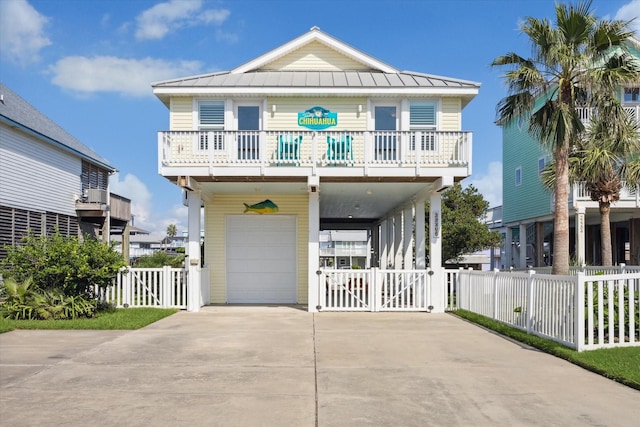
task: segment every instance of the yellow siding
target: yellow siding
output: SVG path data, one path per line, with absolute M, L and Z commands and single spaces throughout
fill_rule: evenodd
M 443 98 L 442 103 L 441 130 L 446 131 L 461 131 L 461 100 L 458 98 Z
M 263 70 L 303 70 L 326 71 L 355 70 L 361 70 L 368 69 L 368 67 L 334 50 L 319 42 L 312 42 L 260 68 Z
M 170 130 L 193 130 L 193 103 L 191 97 L 172 97 L 170 101 Z
M 206 202 L 204 223 L 205 235 L 205 262 L 210 268 L 210 287 L 212 303 L 226 303 L 226 242 L 225 215 L 243 214 L 244 208 L 243 203 L 256 203 L 268 198 L 278 205 L 280 211 L 276 214 L 297 216 L 297 275 L 298 303 L 306 305 L 308 298 L 308 195 L 286 195 L 262 194 L 258 196 L 254 194 L 248 195 L 217 195 Z M 246 215 L 256 215 L 251 212 Z

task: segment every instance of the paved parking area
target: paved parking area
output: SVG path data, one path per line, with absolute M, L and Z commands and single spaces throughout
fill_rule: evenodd
M 297 307 L 234 306 L 212 306 L 199 313 L 181 312 L 138 331 L 16 331 L 0 335 L 0 425 L 7 426 L 465 426 L 637 426 L 640 419 L 640 392 L 618 384 L 556 358 L 511 341 L 448 314 L 406 313 L 308 313 Z

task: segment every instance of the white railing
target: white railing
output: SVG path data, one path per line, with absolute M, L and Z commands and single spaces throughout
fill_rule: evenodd
M 640 346 L 640 272 L 622 274 L 586 275 L 581 272 L 574 276 L 564 276 L 537 274 L 533 271 L 525 272 L 493 272 L 465 270 L 449 271 L 447 275 L 448 310 L 465 309 L 516 327 L 535 335 L 554 340 L 579 351 L 624 346 Z
M 159 268 L 125 268 L 120 271 L 113 285 L 106 288 L 96 289 L 99 300 L 113 304 L 117 307 L 154 307 L 187 309 L 187 279 L 186 270 L 179 268 L 173 268 L 166 266 Z
M 368 270 L 319 270 L 319 305 L 321 311 L 429 311 L 433 309 L 431 302 L 432 286 L 431 276 L 428 270 L 382 270 L 375 268 Z
M 589 123 L 593 116 L 593 109 L 586 107 L 577 107 L 576 110 L 580 119 L 585 125 Z M 633 117 L 637 123 L 640 123 L 640 105 L 636 106 L 625 106 L 623 107 L 629 115 Z
M 613 266 L 592 266 L 588 265 L 578 266 L 569 266 L 569 275 L 576 275 L 580 272 L 590 275 L 615 274 L 636 273 L 640 273 L 640 266 L 630 266 L 623 263 Z M 523 269 L 511 270 L 517 272 L 524 272 L 532 270 L 539 274 L 551 274 L 552 270 L 552 266 L 546 266 L 542 267 L 533 267 L 529 269 Z
M 626 181 L 622 181 L 622 187 L 620 191 L 620 201 L 625 202 L 625 201 L 636 202 L 636 206 L 640 206 L 640 185 L 632 186 L 627 184 Z M 593 202 L 587 187 L 586 182 L 579 182 L 572 185 L 570 194 L 572 201 L 584 201 Z M 615 203 L 611 206 L 615 208 Z
M 422 132 L 402 131 L 316 131 L 283 131 L 162 131 L 158 133 L 158 145 L 160 165 L 171 167 L 196 166 L 275 166 L 390 166 L 419 167 L 468 166 L 471 162 L 472 133 L 464 131 L 426 131 Z

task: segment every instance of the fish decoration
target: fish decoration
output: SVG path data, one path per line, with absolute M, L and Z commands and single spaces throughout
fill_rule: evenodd
M 244 213 L 253 212 L 257 213 L 261 215 L 265 213 L 273 213 L 278 212 L 279 208 L 275 203 L 268 199 L 258 203 L 251 205 L 244 203 L 245 208 Z

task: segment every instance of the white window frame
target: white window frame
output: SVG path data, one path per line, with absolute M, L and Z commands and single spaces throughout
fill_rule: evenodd
M 201 133 L 199 138 L 196 139 L 196 151 L 208 151 L 209 147 L 209 138 L 213 135 L 213 150 L 224 150 L 225 148 L 223 131 L 225 130 L 226 124 L 226 104 L 225 100 L 217 99 L 196 99 L 195 117 L 194 124 L 195 122 L 198 131 L 218 132 L 212 135 L 208 133 L 205 134 Z M 221 104 L 222 108 L 222 124 L 202 124 L 200 116 L 201 111 L 200 107 L 204 104 Z
M 538 158 L 538 176 L 541 177 L 542 177 L 542 172 L 544 168 L 547 164 L 547 157 L 545 156 L 543 156 Z M 542 168 L 541 165 L 541 161 L 542 163 Z
M 408 101 L 408 121 L 409 131 L 414 132 L 435 132 L 438 128 L 439 108 L 439 104 L 436 100 L 426 99 L 422 100 L 416 99 Z M 433 105 L 434 113 L 434 125 L 411 125 L 411 108 L 412 104 L 419 104 L 417 103 L 425 104 L 429 104 Z M 437 137 L 436 139 L 432 133 L 430 140 L 428 142 L 427 139 L 428 135 L 422 134 L 421 149 L 423 151 L 438 151 L 437 142 Z M 411 145 L 411 149 L 415 151 L 415 139 L 412 135 Z
M 517 187 L 522 185 L 522 167 L 520 166 L 515 169 L 515 186 Z

